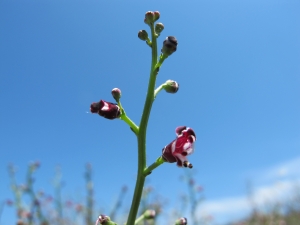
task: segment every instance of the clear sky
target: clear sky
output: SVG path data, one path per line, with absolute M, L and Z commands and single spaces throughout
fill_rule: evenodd
M 197 136 L 196 152 L 188 158 L 194 166 L 197 182 L 204 187 L 205 201 L 199 213 L 206 212 L 214 217 L 216 221 L 226 221 L 241 215 L 247 209 L 240 206 L 247 193 L 247 182 L 251 182 L 256 194 L 271 193 L 278 180 L 290 187 L 300 179 L 300 59 L 300 2 L 296 0 L 264 0 L 192 1 L 162 1 L 46 0 L 1 0 L 0 5 L 0 167 L 0 202 L 12 197 L 6 166 L 11 162 L 18 166 L 17 181 L 23 182 L 27 165 L 30 161 L 39 160 L 42 166 L 36 174 L 36 190 L 42 189 L 48 193 L 53 193 L 52 180 L 57 165 L 61 166 L 65 186 L 63 190 L 64 196 L 84 195 L 84 166 L 88 161 L 93 165 L 96 199 L 99 204 L 111 206 L 111 202 L 117 195 L 122 185 L 128 185 L 129 191 L 126 201 L 130 203 L 137 169 L 136 138 L 125 123 L 119 120 L 110 121 L 88 112 L 90 103 L 102 99 L 113 102 L 110 92 L 115 86 L 122 90 L 122 103 L 129 117 L 138 124 L 144 103 L 150 67 L 150 48 L 136 37 L 139 29 L 149 29 L 143 21 L 145 12 L 158 10 L 161 14 L 160 21 L 166 26 L 158 42 L 160 47 L 165 37 L 171 35 L 178 38 L 178 50 L 164 62 L 157 79 L 157 86 L 169 79 L 176 80 L 180 85 L 179 92 L 173 95 L 161 92 L 154 103 L 147 133 L 148 164 L 152 163 L 161 153 L 161 149 L 175 138 L 174 129 L 181 124 L 194 128 Z M 186 185 L 178 178 L 184 172 L 174 164 L 162 164 L 149 178 L 149 184 L 170 201 L 170 206 L 177 204 L 179 193 L 186 191 Z M 4 208 L 1 219 L 1 225 L 11 224 L 13 213 L 12 208 Z

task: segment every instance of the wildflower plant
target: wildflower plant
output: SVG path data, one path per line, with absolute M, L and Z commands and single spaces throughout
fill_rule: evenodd
M 121 103 L 121 90 L 117 88 L 112 89 L 112 95 L 116 102 L 114 103 L 103 100 L 91 104 L 90 109 L 91 113 L 96 113 L 107 119 L 120 119 L 127 123 L 137 138 L 138 150 L 138 170 L 135 188 L 130 210 L 126 225 L 132 225 L 137 224 L 141 220 L 155 217 L 155 213 L 149 209 L 136 219 L 146 178 L 156 168 L 165 162 L 173 163 L 176 162 L 178 167 L 182 167 L 193 168 L 192 164 L 187 160 L 187 156 L 194 152 L 194 143 L 196 140 L 196 135 L 192 128 L 185 126 L 180 126 L 176 128 L 176 138 L 162 149 L 162 153 L 155 162 L 148 166 L 146 162 L 146 134 L 149 117 L 152 105 L 158 94 L 162 89 L 169 93 L 175 93 L 179 90 L 179 85 L 176 81 L 168 80 L 155 89 L 157 76 L 164 61 L 176 51 L 178 43 L 174 36 L 168 36 L 163 42 L 160 55 L 158 57 L 157 40 L 164 28 L 164 24 L 155 22 L 161 17 L 158 11 L 146 11 L 144 22 L 150 27 L 150 36 L 146 30 L 140 30 L 138 33 L 138 38 L 145 42 L 151 49 L 152 55 L 151 67 L 147 93 L 139 126 L 133 122 L 126 113 Z M 100 215 L 95 224 L 116 224 L 107 215 Z M 173 223 L 180 224 L 188 224 L 186 219 L 181 218 Z

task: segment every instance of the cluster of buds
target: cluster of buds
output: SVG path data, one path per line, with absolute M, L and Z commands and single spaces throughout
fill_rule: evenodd
M 150 26 L 150 27 L 160 18 L 160 14 L 158 11 L 152 12 L 153 11 L 148 11 L 147 13 L 146 11 L 144 22 Z M 146 42 L 150 47 L 151 45 L 151 41 L 148 36 L 148 34 L 146 30 L 140 30 L 138 33 L 138 38 L 142 40 L 142 41 L 146 41 Z M 154 31 L 156 35 L 157 38 L 163 30 L 164 29 L 164 25 L 161 23 L 156 23 L 155 26 Z
M 196 141 L 196 137 L 195 133 L 192 129 L 185 126 L 181 126 L 176 128 L 175 133 L 176 131 L 177 138 L 174 140 L 169 144 L 162 149 L 162 156 L 164 160 L 170 163 L 172 163 L 177 162 L 177 166 L 182 167 L 186 167 L 193 168 L 192 164 L 188 162 L 186 156 L 192 154 L 194 151 L 194 142 Z
M 173 53 L 177 50 L 177 46 L 178 44 L 177 39 L 173 36 L 168 36 L 164 41 L 161 50 L 161 54 L 159 63 L 157 68 L 159 68 L 164 60 Z M 152 29 L 155 22 L 160 18 L 160 14 L 158 11 L 152 12 L 153 11 L 148 11 L 147 13 L 146 11 L 144 22 L 149 25 Z M 140 30 L 138 33 L 139 40 L 140 39 L 144 41 L 151 47 L 152 47 L 152 43 L 148 36 L 148 34 L 146 30 Z M 160 36 L 161 33 L 164 29 L 164 25 L 160 22 L 155 24 L 154 31 L 155 36 L 151 38 L 156 38 Z
M 148 11 L 147 13 L 146 11 L 144 22 L 149 25 L 153 24 L 156 21 L 160 18 L 160 13 L 158 11 L 152 12 L 153 11 Z

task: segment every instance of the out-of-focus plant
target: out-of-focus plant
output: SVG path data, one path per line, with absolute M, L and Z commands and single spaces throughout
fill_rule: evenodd
M 15 168 L 10 164 L 8 169 L 10 177 L 11 187 L 13 191 L 15 200 L 15 205 L 17 212 L 18 224 L 26 224 L 30 225 L 37 224 L 45 225 L 49 224 L 48 220 L 44 216 L 41 207 L 40 201 L 38 197 L 33 189 L 34 178 L 33 177 L 34 172 L 40 167 L 40 163 L 38 161 L 29 164 L 26 176 L 26 183 L 23 185 L 17 185 L 15 178 Z M 28 195 L 30 199 L 30 203 L 29 206 L 25 207 L 22 201 L 23 195 Z
M 112 209 L 110 214 L 112 218 L 116 218 L 117 216 L 118 211 L 121 207 L 122 206 L 125 195 L 128 189 L 127 186 L 123 186 L 121 189 L 120 193 L 115 204 Z
M 46 194 L 42 191 L 34 191 L 34 182 L 33 173 L 39 168 L 40 164 L 39 162 L 34 162 L 29 165 L 24 184 L 22 185 L 17 184 L 15 177 L 15 173 L 16 169 L 13 165 L 9 165 L 8 169 L 10 178 L 11 187 L 14 197 L 14 201 L 10 200 L 3 201 L 3 205 L 16 206 L 17 224 L 22 225 L 45 225 L 49 224 L 54 225 L 69 225 L 84 224 L 89 225 L 94 224 L 95 213 L 94 210 L 94 195 L 92 177 L 92 168 L 90 164 L 86 165 L 85 177 L 87 194 L 86 195 L 86 204 L 82 204 L 81 202 L 77 202 L 71 199 L 64 200 L 61 195 L 62 184 L 62 175 L 59 167 L 56 168 L 56 172 L 53 184 L 54 184 L 55 193 L 55 197 Z M 119 208 L 120 208 L 126 192 L 126 188 L 122 188 L 120 197 L 116 205 L 114 215 Z
M 63 213 L 62 198 L 61 194 L 62 184 L 62 177 L 61 168 L 58 166 L 57 165 L 55 173 L 56 172 L 53 182 L 55 193 L 55 204 L 57 216 L 57 220 L 61 220 L 64 218 Z M 58 221 L 59 224 L 64 222 L 62 221 Z
M 157 40 L 164 28 L 164 24 L 155 22 L 160 18 L 160 14 L 157 10 L 156 12 L 148 11 L 145 15 L 144 21 L 150 28 L 150 36 L 145 29 L 138 32 L 138 38 L 145 42 L 150 48 L 152 52 L 152 58 L 147 93 L 141 118 L 139 125 L 136 125 L 128 116 L 120 101 L 121 95 L 121 90 L 117 88 L 112 89 L 112 95 L 116 102 L 114 103 L 103 100 L 91 104 L 90 109 L 91 113 L 96 113 L 107 119 L 120 119 L 127 123 L 130 128 L 137 137 L 138 161 L 137 178 L 133 197 L 126 225 L 132 225 L 137 224 L 141 219 L 145 219 L 145 213 L 150 211 L 146 211 L 136 220 L 142 196 L 144 186 L 146 178 L 156 168 L 165 162 L 173 163 L 176 162 L 178 167 L 184 167 L 193 168 L 192 164 L 187 159 L 187 155 L 193 154 L 194 148 L 194 143 L 196 140 L 195 132 L 191 128 L 184 126 L 180 126 L 175 129 L 176 137 L 172 142 L 163 148 L 162 153 L 154 163 L 148 166 L 146 160 L 146 135 L 149 117 L 152 106 L 158 94 L 161 90 L 165 90 L 168 93 L 175 93 L 179 90 L 179 85 L 176 81 L 168 80 L 155 89 L 157 76 L 164 61 L 176 51 L 178 43 L 176 38 L 173 36 L 168 36 L 163 42 L 160 55 L 158 57 Z M 102 215 L 97 219 L 96 224 L 113 224 L 114 222 L 108 216 Z
M 283 200 L 276 202 L 270 202 L 260 206 L 256 205 L 251 191 L 251 187 L 248 183 L 248 189 L 250 190 L 249 195 L 249 204 L 252 208 L 252 212 L 245 218 L 237 222 L 231 222 L 227 224 L 230 225 L 287 225 L 300 225 L 300 190 L 299 186 L 295 185 L 295 188 L 291 196 Z
M 182 198 L 184 204 L 184 208 L 188 208 L 190 209 L 191 219 L 189 220 L 193 221 L 190 223 L 194 225 L 199 225 L 200 223 L 199 214 L 197 218 L 197 211 L 196 211 L 198 206 L 203 200 L 204 198 L 202 192 L 203 194 L 203 187 L 197 184 L 193 174 L 191 172 L 187 171 L 184 176 L 181 177 L 182 181 L 183 179 L 187 184 L 188 191 L 188 195 L 183 195 Z
M 93 212 L 94 198 L 94 194 L 92 178 L 92 167 L 90 163 L 86 164 L 86 170 L 85 174 L 86 186 L 87 193 L 86 202 L 86 216 L 85 214 L 86 225 L 93 225 Z
M 199 205 L 204 201 L 204 197 L 203 192 L 204 189 L 202 185 L 197 184 L 195 177 L 195 171 L 193 171 L 187 170 L 189 171 L 185 171 L 184 175 L 180 176 L 180 180 L 184 181 L 187 185 L 187 193 L 183 192 L 180 197 L 180 205 L 179 210 L 175 210 L 173 211 L 173 215 L 177 215 L 178 217 L 178 212 L 184 212 L 188 215 L 190 215 L 189 222 L 194 225 L 205 225 L 212 224 L 213 220 L 213 216 L 209 214 L 200 214 L 199 211 Z
M 150 185 L 148 185 L 144 187 L 140 205 L 139 214 L 143 214 L 151 209 L 155 212 L 153 214 L 155 215 L 150 218 L 141 221 L 136 225 L 155 225 L 157 220 L 165 207 L 167 203 L 166 199 L 157 193 L 154 187 Z M 143 217 L 139 217 L 140 219 Z

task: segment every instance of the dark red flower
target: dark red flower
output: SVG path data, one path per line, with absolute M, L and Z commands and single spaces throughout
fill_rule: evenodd
M 108 102 L 101 100 L 99 102 L 93 103 L 91 104 L 90 109 L 91 113 L 98 113 L 99 115 L 104 117 L 108 119 L 114 119 L 119 117 L 120 115 L 120 109 L 118 105 L 114 103 Z
M 196 141 L 196 137 L 195 133 L 192 129 L 185 126 L 179 126 L 181 127 L 177 127 L 175 131 L 177 135 L 177 138 L 169 144 L 163 148 L 162 152 L 162 156 L 164 160 L 170 163 L 178 162 L 177 163 L 178 167 L 183 167 L 181 166 L 192 168 L 192 164 L 187 161 L 187 157 L 185 156 L 192 154 L 194 150 L 194 142 Z

